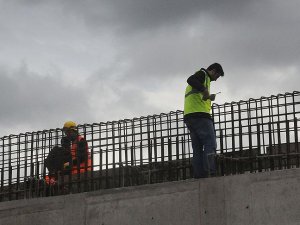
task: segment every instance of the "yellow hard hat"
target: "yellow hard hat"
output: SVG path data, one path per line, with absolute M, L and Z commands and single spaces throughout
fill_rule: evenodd
M 77 126 L 75 122 L 71 121 L 68 121 L 64 123 L 63 129 L 71 129 L 76 130 L 76 126 Z

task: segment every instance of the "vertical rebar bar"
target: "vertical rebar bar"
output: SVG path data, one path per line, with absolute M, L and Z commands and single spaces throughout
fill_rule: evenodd
M 286 122 L 286 152 L 287 164 L 287 168 L 289 169 L 291 168 L 291 164 L 290 149 L 290 127 L 288 119 Z
M 263 161 L 261 157 L 259 157 L 263 155 L 262 151 L 261 140 L 260 136 L 261 138 L 261 128 L 260 130 L 261 124 L 259 123 L 258 122 L 256 126 L 257 134 L 257 145 L 258 157 L 257 161 L 258 159 L 258 172 L 262 172 L 263 168 Z
M 3 192 L 4 194 L 4 167 L 1 168 L 1 172 L 0 175 L 1 173 L 0 182 L 0 202 L 2 202 L 4 197 L 3 194 L 4 196 Z
M 273 149 L 272 134 L 272 127 L 271 122 L 268 122 L 268 128 L 269 144 L 269 151 L 268 153 L 269 157 L 270 169 L 273 170 L 274 170 L 274 158 L 273 154 L 274 150 Z
M 300 166 L 300 158 L 299 154 L 300 154 L 299 146 L 299 142 L 298 135 L 299 135 L 298 130 L 298 120 L 295 116 L 294 118 L 294 128 L 295 142 L 295 146 L 296 162 L 296 167 L 299 168 Z
M 278 155 L 281 155 L 282 154 L 282 150 L 281 135 L 281 128 L 279 120 L 277 123 L 277 127 L 278 133 L 277 131 L 278 147 L 277 152 L 274 152 Z M 282 168 L 282 157 L 278 157 L 278 169 L 281 170 Z

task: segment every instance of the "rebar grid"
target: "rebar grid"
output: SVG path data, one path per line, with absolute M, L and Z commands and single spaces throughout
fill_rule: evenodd
M 192 178 L 191 162 L 192 152 L 189 134 L 183 120 L 183 112 L 178 110 L 173 112 L 150 116 L 109 122 L 79 125 L 78 132 L 84 136 L 87 141 L 92 158 L 92 170 L 75 176 L 58 174 L 61 178 L 57 186 L 49 186 L 43 180 L 48 172 L 44 165 L 44 161 L 48 154 L 54 146 L 58 146 L 63 135 L 61 129 L 46 130 L 2 137 L 0 141 L 0 201 L 8 200 L 79 192 L 107 188 L 111 188 Z M 213 104 L 212 109 L 212 116 L 214 120 L 218 146 L 216 158 L 218 167 L 218 175 L 226 175 L 240 173 L 299 167 L 298 116 L 300 112 L 300 92 L 294 92 L 236 102 L 226 103 L 221 105 Z

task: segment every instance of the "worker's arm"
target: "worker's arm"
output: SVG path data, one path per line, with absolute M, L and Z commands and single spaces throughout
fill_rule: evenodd
M 209 100 L 213 101 L 215 100 L 215 95 L 210 95 L 210 94 L 207 89 L 204 85 L 205 79 L 205 74 L 201 69 L 194 74 L 189 77 L 187 81 L 187 83 L 193 87 L 193 88 L 198 90 L 199 91 L 203 93 L 203 100 L 211 99 Z
M 86 140 L 82 140 L 78 142 L 77 147 L 77 158 L 73 160 L 73 165 L 77 165 L 78 162 L 79 164 L 87 160 L 88 156 L 87 155 L 87 144 Z
M 204 92 L 206 89 L 204 85 L 205 79 L 205 73 L 202 71 L 200 70 L 198 71 L 194 74 L 190 76 L 187 80 L 187 83 L 195 89 L 196 89 L 201 92 Z

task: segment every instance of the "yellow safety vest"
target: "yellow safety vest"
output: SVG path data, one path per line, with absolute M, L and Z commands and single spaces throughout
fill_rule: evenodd
M 203 98 L 203 93 L 193 88 L 192 86 L 188 85 L 186 88 L 185 94 L 184 111 L 184 115 L 190 114 L 192 113 L 201 112 L 210 114 L 211 106 L 211 100 L 209 99 L 205 101 L 201 98 Z M 210 93 L 210 83 L 211 81 L 209 76 L 206 72 L 205 70 L 201 70 L 205 73 L 205 78 L 204 87 L 207 88 L 209 93 Z

